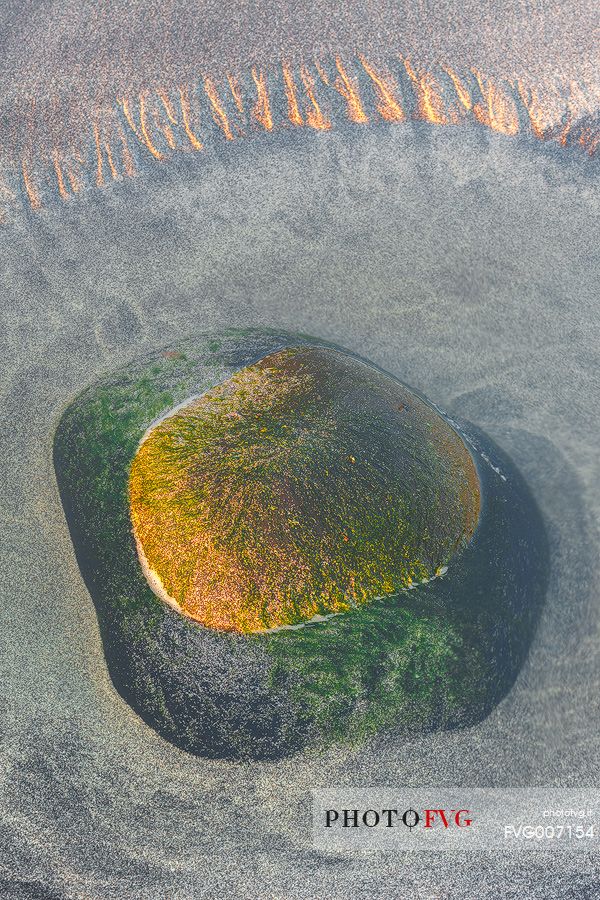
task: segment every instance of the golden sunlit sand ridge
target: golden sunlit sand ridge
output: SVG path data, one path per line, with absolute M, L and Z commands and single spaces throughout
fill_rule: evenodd
M 220 142 L 232 142 L 254 135 L 304 128 L 319 132 L 346 125 L 426 123 L 438 126 L 476 125 L 507 136 L 524 135 L 594 155 L 600 142 L 597 108 L 600 101 L 600 82 L 556 79 L 553 83 L 532 84 L 521 78 L 497 80 L 474 68 L 461 71 L 445 63 L 433 68 L 424 68 L 408 57 L 396 56 L 377 61 L 360 52 L 349 60 L 337 55 L 295 65 L 284 59 L 269 67 L 252 66 L 222 77 L 205 73 L 194 82 L 153 85 L 142 91 L 120 94 L 111 105 L 90 110 L 80 131 L 68 131 L 61 140 L 44 141 L 43 130 L 16 150 L 6 145 L 0 157 L 0 222 L 8 222 L 19 207 L 39 211 L 56 200 L 68 202 L 86 188 L 96 188 L 134 176 L 150 163 L 165 163 L 182 153 L 215 152 Z M 54 123 L 48 122 L 48 133 L 55 133 Z M 35 102 L 30 115 L 37 116 Z

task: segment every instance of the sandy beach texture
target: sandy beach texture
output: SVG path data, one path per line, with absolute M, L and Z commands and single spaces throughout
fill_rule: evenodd
M 599 541 L 600 313 L 598 304 L 600 201 L 597 159 L 528 136 L 500 134 L 476 124 L 443 128 L 422 121 L 319 131 L 308 129 L 256 134 L 252 141 L 226 142 L 209 155 L 185 155 L 66 201 L 21 207 L 0 230 L 0 522 L 0 726 L 0 896 L 31 898 L 176 898 L 593 897 L 600 891 L 600 879 L 592 861 L 573 872 L 556 855 L 520 862 L 500 852 L 481 858 L 418 854 L 322 855 L 311 849 L 310 788 L 344 785 L 588 785 L 597 783 L 599 704 Z M 411 740 L 389 731 L 358 751 L 340 750 L 267 763 L 210 762 L 175 749 L 140 721 L 114 690 L 107 673 L 94 608 L 78 570 L 56 486 L 52 461 L 52 434 L 65 407 L 87 384 L 136 357 L 211 326 L 276 326 L 315 334 L 359 353 L 485 430 L 519 465 L 544 515 L 552 549 L 547 603 L 528 659 L 510 695 L 478 727 Z M 592 4 L 582 3 L 558 16 L 558 8 L 514 3 L 513 15 L 487 5 L 470 12 L 416 5 L 405 28 L 426 47 L 451 46 L 459 62 L 497 67 L 515 58 L 534 71 L 534 59 L 568 74 L 587 53 L 593 24 Z M 83 14 L 46 6 L 35 21 L 8 3 L 3 16 L 19 26 L 4 32 L 4 97 L 32 80 L 49 94 L 50 76 L 89 34 L 90 57 L 74 75 L 87 84 L 99 36 L 83 29 Z M 227 40 L 279 49 L 285 17 L 245 6 Z M 136 30 L 157 22 L 133 4 L 127 34 L 105 32 L 106 47 L 135 64 Z M 361 26 L 371 41 L 387 43 L 380 17 L 386 5 L 373 4 Z M 349 15 L 333 35 L 314 11 L 307 21 L 350 49 Z M 55 35 L 42 73 L 23 54 Z M 214 48 L 225 42 L 215 10 L 206 25 Z M 175 56 L 179 33 L 174 29 L 159 47 Z

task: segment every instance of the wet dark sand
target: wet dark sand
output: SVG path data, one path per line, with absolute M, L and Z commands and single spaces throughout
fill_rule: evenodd
M 309 789 L 343 784 L 592 785 L 598 778 L 599 473 L 598 468 L 600 329 L 598 301 L 600 203 L 596 164 L 482 131 L 417 127 L 261 138 L 209 161 L 172 167 L 41 213 L 0 233 L 2 329 L 0 336 L 1 593 L 1 651 L 2 896 L 51 897 L 497 897 L 589 897 L 598 889 L 597 872 L 561 873 L 560 857 L 516 867 L 510 857 L 478 859 L 319 856 L 311 848 Z M 322 336 L 361 354 L 487 431 L 523 471 L 544 516 L 552 553 L 547 601 L 528 660 L 509 696 L 479 726 L 407 742 L 389 732 L 359 751 L 338 750 L 320 758 L 304 754 L 278 763 L 235 764 L 194 758 L 166 743 L 136 717 L 109 682 L 93 606 L 76 564 L 51 465 L 53 429 L 69 400 L 92 380 L 138 355 L 214 325 L 278 325 Z

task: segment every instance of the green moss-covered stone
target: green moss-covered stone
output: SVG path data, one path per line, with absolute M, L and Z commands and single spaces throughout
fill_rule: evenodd
M 151 428 L 135 454 L 129 478 L 130 510 L 141 564 L 156 594 L 207 627 L 249 633 L 302 623 L 315 617 L 345 612 L 433 577 L 471 537 L 476 527 L 480 503 L 478 479 L 473 459 L 458 433 L 435 411 L 394 379 L 337 350 L 302 346 L 273 352 L 175 411 Z
M 398 381 L 353 356 L 314 339 L 268 330 L 229 331 L 207 334 L 139 361 L 85 391 L 64 413 L 55 437 L 55 465 L 60 491 L 81 569 L 97 608 L 108 665 L 116 687 L 148 723 L 183 748 L 210 756 L 268 757 L 335 740 L 358 741 L 382 727 L 398 726 L 411 731 L 468 724 L 481 718 L 509 688 L 527 649 L 544 591 L 547 552 L 542 522 L 521 478 L 501 452 L 471 427 L 459 427 Z

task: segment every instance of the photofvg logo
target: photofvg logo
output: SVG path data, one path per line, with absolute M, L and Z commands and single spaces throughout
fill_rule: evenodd
M 345 850 L 406 849 L 449 850 L 453 849 L 526 851 L 534 846 L 548 850 L 568 850 L 570 855 L 581 859 L 580 851 L 598 853 L 600 793 L 596 788 L 574 791 L 538 788 L 526 789 L 377 788 L 370 789 L 341 788 L 313 790 L 313 834 L 315 847 L 322 850 Z
M 345 791 L 313 791 L 313 821 L 315 844 L 320 847 L 335 849 L 377 849 L 401 845 L 412 848 L 422 843 L 430 847 L 458 839 L 464 845 L 467 834 L 477 830 L 477 809 L 465 792 L 451 797 L 413 790 L 386 791 L 379 788 L 371 790 Z
M 356 807 L 339 809 L 332 808 L 324 811 L 324 824 L 326 828 L 385 828 L 406 827 L 410 833 L 416 828 L 431 829 L 435 827 L 444 829 L 455 828 L 468 828 L 472 826 L 473 820 L 470 809 L 465 808 L 453 809 L 437 808 L 429 808 L 418 810 L 412 807 L 407 808 L 402 811 L 397 808 L 383 808 L 379 809 L 369 808 L 364 810 Z

